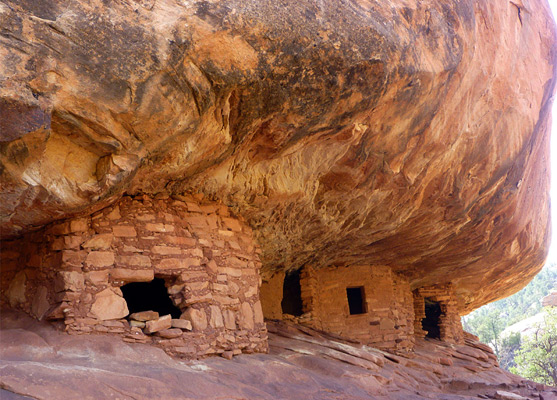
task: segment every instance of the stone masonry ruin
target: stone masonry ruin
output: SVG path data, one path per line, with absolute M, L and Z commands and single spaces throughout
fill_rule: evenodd
M 413 348 L 416 337 L 427 337 L 453 343 L 462 343 L 463 333 L 453 288 L 450 284 L 412 290 L 407 279 L 393 272 L 389 266 L 369 266 L 329 267 L 317 269 L 306 266 L 298 271 L 286 274 L 280 271 L 264 279 L 261 288 L 261 298 L 265 317 L 273 319 L 284 319 L 289 320 L 386 350 L 407 351 Z M 295 314 L 291 312 L 296 301 L 280 297 L 295 292 L 296 282 L 299 286 L 301 311 Z M 425 304 L 437 304 L 439 311 L 437 317 L 428 319 L 428 309 Z M 430 332 L 424 328 L 430 323 Z
M 260 293 L 260 251 L 253 239 L 251 229 L 232 215 L 226 206 L 191 196 L 126 197 L 115 204 L 86 217 L 80 217 L 52 224 L 16 240 L 4 241 L 2 251 L 2 300 L 41 319 L 62 320 L 68 333 L 104 333 L 121 335 L 125 341 L 157 344 L 172 354 L 193 358 L 213 354 L 267 351 L 266 330 L 263 317 L 289 320 L 386 350 L 403 351 L 412 350 L 416 337 L 428 337 L 457 343 L 462 341 L 463 334 L 452 284 L 412 290 L 407 279 L 395 273 L 387 266 L 314 267 L 308 266 L 288 273 L 280 272 L 264 280 Z
M 140 196 L 132 197 L 126 196 L 114 205 L 88 216 L 55 223 L 18 239 L 2 242 L 2 301 L 41 319 L 63 321 L 66 331 L 73 334 L 107 333 L 121 335 L 125 341 L 157 344 L 171 354 L 192 358 L 211 354 L 263 352 L 267 350 L 267 336 L 259 296 L 259 250 L 252 238 L 252 232 L 243 222 L 232 216 L 226 206 L 190 196 L 177 198 Z

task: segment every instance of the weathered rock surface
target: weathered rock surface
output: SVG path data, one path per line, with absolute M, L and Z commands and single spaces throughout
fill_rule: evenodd
M 545 0 L 507 2 L 463 1 L 380 2 L 295 0 L 284 3 L 269 0 L 193 1 L 156 0 L 115 2 L 64 0 L 8 0 L 0 3 L 0 152 L 2 188 L 0 207 L 2 235 L 14 235 L 73 213 L 88 213 L 115 201 L 122 193 L 198 191 L 229 204 L 254 227 L 263 251 L 264 270 L 297 268 L 309 262 L 316 265 L 361 263 L 389 265 L 410 278 L 413 287 L 453 281 L 463 312 L 517 290 L 537 272 L 545 257 L 549 238 L 548 172 L 549 114 L 555 84 L 555 27 Z M 89 244 L 102 249 L 103 242 Z
M 358 399 L 413 400 L 428 399 L 463 400 L 483 398 L 499 398 L 495 393 L 520 396 L 530 399 L 557 399 L 557 390 L 527 381 L 498 368 L 488 347 L 470 339 L 465 346 L 456 346 L 437 341 L 420 340 L 414 354 L 397 356 L 330 337 L 311 330 L 284 323 L 269 323 L 271 354 L 237 355 L 230 361 L 219 357 L 189 363 L 171 358 L 160 349 L 148 345 L 123 343 L 119 338 L 99 335 L 68 336 L 54 329 L 50 325 L 32 320 L 26 315 L 3 309 L 0 336 L 0 397 L 8 399 L 32 398 L 50 400 L 54 398 L 73 399 L 127 398 L 142 399 L 162 398 L 167 399 L 340 399 L 347 400 Z M 232 351 L 222 356 L 232 359 Z

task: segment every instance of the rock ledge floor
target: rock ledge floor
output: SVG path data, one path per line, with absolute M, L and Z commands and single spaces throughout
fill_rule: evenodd
M 557 400 L 557 389 L 530 382 L 498 368 L 495 358 L 487 346 L 472 340 L 460 347 L 433 340 L 419 340 L 414 353 L 394 355 L 285 322 L 268 321 L 270 354 L 237 355 L 231 360 L 214 357 L 192 363 L 170 357 L 160 349 L 142 344 L 127 344 L 117 337 L 101 335 L 71 336 L 57 330 L 50 324 L 36 321 L 19 312 L 2 308 L 0 338 L 0 400 L 31 399 L 207 399 L 446 399 L 528 399 Z

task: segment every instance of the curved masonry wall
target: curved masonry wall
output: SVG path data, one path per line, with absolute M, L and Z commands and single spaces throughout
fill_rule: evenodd
M 251 229 L 230 214 L 227 206 L 203 201 L 193 196 L 174 198 L 140 196 L 123 198 L 114 205 L 88 216 L 54 224 L 18 240 L 2 243 L 1 299 L 14 307 L 22 309 L 40 319 L 62 319 L 68 333 L 109 333 L 121 335 L 126 341 L 158 344 L 170 353 L 190 358 L 223 353 L 228 356 L 242 352 L 267 352 L 267 337 L 259 295 L 259 250 L 253 241 Z M 183 312 L 180 322 L 164 317 L 147 323 L 148 327 L 142 328 L 142 323 L 125 319 L 129 312 L 120 287 L 127 283 L 151 281 L 154 277 L 163 278 L 171 299 Z

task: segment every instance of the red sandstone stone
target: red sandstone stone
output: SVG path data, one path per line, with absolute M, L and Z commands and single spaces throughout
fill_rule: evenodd
M 241 232 L 242 230 L 242 226 L 238 220 L 236 219 L 223 217 L 221 220 L 225 227 L 235 232 Z
M 70 232 L 84 232 L 88 230 L 88 220 L 85 218 L 81 218 L 79 219 L 75 219 L 70 222 Z
M 168 236 L 164 236 L 164 241 L 170 244 L 184 245 L 190 247 L 195 247 L 197 243 L 196 239 L 190 238 L 191 237 L 172 236 L 166 235 Z
M 222 314 L 220 307 L 211 304 L 210 309 L 210 316 L 209 325 L 214 328 L 220 328 L 224 327 L 223 317 Z
M 65 236 L 64 239 L 64 247 L 67 249 L 79 249 L 80 246 L 83 240 L 81 236 Z
M 118 290 L 119 294 L 115 293 L 115 291 L 108 288 L 96 294 L 94 303 L 91 308 L 91 312 L 100 320 L 119 319 L 125 317 L 129 313 L 126 302 L 121 295 L 121 291 Z
M 183 319 L 172 319 L 171 324 L 172 328 L 177 328 L 190 331 L 193 329 L 191 321 Z
M 145 227 L 147 228 L 145 229 L 155 232 L 172 232 L 174 231 L 174 227 L 175 226 L 166 224 L 158 223 L 147 223 Z
M 147 256 L 138 254 L 135 254 L 130 256 L 118 256 L 117 261 L 118 265 L 129 266 L 142 267 L 144 268 L 151 267 L 151 258 Z
M 207 327 L 207 321 L 205 313 L 203 310 L 195 309 L 190 307 L 180 315 L 180 319 L 184 319 L 190 321 L 192 325 L 194 331 L 204 331 Z
M 54 287 L 57 292 L 59 291 L 68 290 L 76 292 L 84 288 L 84 276 L 81 272 L 73 271 L 59 271 L 55 280 Z
M 182 250 L 180 248 L 167 246 L 153 246 L 153 248 L 151 249 L 153 253 L 157 254 L 166 255 L 177 255 L 182 254 Z
M 144 328 L 144 332 L 148 334 L 154 333 L 163 330 L 170 328 L 171 328 L 171 316 L 169 315 L 165 315 L 155 320 L 151 320 L 146 322 L 146 327 Z
M 104 234 L 99 234 L 92 237 L 84 243 L 82 245 L 83 248 L 89 248 L 99 250 L 105 250 L 110 248 L 113 239 L 113 235 L 108 233 Z
M 99 267 L 106 267 L 110 266 L 114 264 L 114 253 L 110 251 L 92 251 L 87 255 L 86 262 L 89 266 L 101 268 Z
M 113 233 L 115 237 L 136 237 L 137 233 L 136 229 L 132 226 L 120 225 L 116 225 L 118 226 L 113 226 Z
M 154 311 L 148 310 L 150 311 L 145 311 L 137 312 L 132 314 L 127 317 L 131 320 L 141 321 L 143 322 L 148 321 L 155 320 L 159 319 L 159 313 Z
M 168 329 L 164 329 L 157 332 L 157 335 L 163 338 L 171 339 L 180 337 L 183 335 L 183 331 L 181 329 L 173 328 L 175 329 L 172 328 Z
M 107 214 L 107 218 L 110 220 L 117 220 L 121 218 L 120 211 L 119 207 L 117 206 L 115 207 L 114 207 L 112 211 L 111 211 Z
M 113 280 L 123 281 L 128 282 L 148 282 L 154 280 L 154 271 L 151 269 L 133 269 L 119 268 L 115 268 L 110 271 L 110 275 Z
M 199 259 L 193 258 L 184 258 L 180 259 L 176 258 L 166 258 L 159 261 L 156 268 L 163 269 L 184 269 L 188 268 L 192 266 L 200 266 L 201 262 Z
M 241 329 L 253 330 L 254 328 L 254 319 L 252 306 L 249 303 L 245 302 L 241 304 L 240 313 L 241 311 L 239 324 Z

